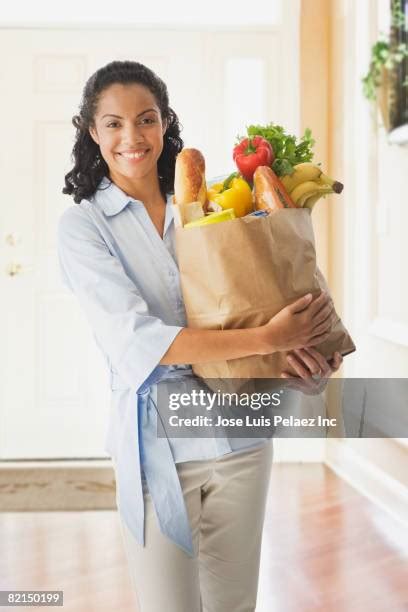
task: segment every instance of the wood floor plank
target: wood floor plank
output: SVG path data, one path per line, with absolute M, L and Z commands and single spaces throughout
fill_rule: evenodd
M 275 464 L 266 515 L 261 563 L 259 608 L 261 612 L 399 612 L 408 612 L 408 529 L 361 495 L 323 464 Z
M 266 515 L 262 553 L 259 594 L 257 612 L 408 612 L 408 534 L 406 528 L 357 492 L 323 464 L 275 464 L 273 468 Z M 64 591 L 64 611 L 69 612 L 137 612 L 121 538 L 118 517 L 116 511 L 46 512 L 4 512 L 0 514 L 0 589 L 32 590 L 49 589 Z M 41 607 L 24 608 L 28 610 L 45 610 Z

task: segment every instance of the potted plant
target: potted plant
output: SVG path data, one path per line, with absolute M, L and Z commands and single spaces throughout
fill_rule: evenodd
M 372 47 L 369 70 L 362 80 L 364 96 L 370 101 L 376 102 L 382 117 L 383 123 L 388 133 L 390 142 L 408 143 L 408 4 L 403 0 L 391 0 L 391 29 L 388 38 L 383 33 Z

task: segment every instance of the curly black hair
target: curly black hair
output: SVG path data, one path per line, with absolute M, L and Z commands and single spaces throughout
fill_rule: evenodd
M 169 105 L 169 98 L 166 84 L 150 69 L 142 64 L 134 61 L 113 61 L 96 71 L 88 80 L 84 88 L 78 115 L 72 117 L 72 122 L 76 130 L 76 136 L 72 154 L 73 168 L 65 176 L 65 187 L 61 190 L 65 194 L 73 195 L 75 204 L 94 194 L 102 178 L 109 175 L 109 170 L 105 161 L 101 156 L 99 147 L 92 138 L 89 132 L 89 128 L 94 126 L 94 119 L 99 98 L 102 92 L 111 85 L 118 83 L 123 85 L 136 83 L 146 86 L 154 96 L 161 113 L 162 120 L 167 120 L 167 128 L 163 138 L 163 149 L 157 163 L 160 187 L 163 197 L 174 191 L 174 178 L 176 157 L 183 147 L 183 142 L 180 136 L 181 127 L 177 115 Z

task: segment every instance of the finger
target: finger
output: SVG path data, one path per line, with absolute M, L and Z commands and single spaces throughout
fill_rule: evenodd
M 293 349 L 286 354 L 286 360 L 288 365 L 290 365 L 290 362 L 292 358 L 296 359 Z M 299 376 L 295 375 L 294 375 L 293 371 L 283 370 L 282 373 L 287 375 L 286 378 L 294 378 L 299 380 Z
M 330 331 L 332 327 L 332 322 L 331 317 L 328 317 L 325 321 L 321 323 L 317 326 L 312 328 L 312 337 Z
M 295 376 L 288 372 L 283 372 L 280 377 L 286 380 L 290 380 L 290 387 L 295 388 L 293 389 L 298 389 L 299 387 L 300 386 L 305 384 L 303 380 L 298 376 Z
M 296 349 L 294 352 L 303 363 L 309 370 L 312 375 L 314 374 L 318 375 L 322 373 L 322 369 L 318 361 L 314 357 L 314 356 L 310 354 L 303 349 Z
M 337 371 L 340 367 L 343 361 L 343 359 L 342 355 L 338 352 L 336 352 L 333 359 L 329 361 L 329 364 L 332 370 L 333 371 Z
M 334 307 L 334 305 L 332 301 L 330 301 L 315 314 L 312 319 L 312 324 L 317 325 L 328 319 L 333 317 Z
M 330 296 L 325 292 L 323 292 L 310 304 L 309 309 L 311 315 L 314 316 L 324 307 L 328 304 L 331 300 Z
M 298 376 L 304 380 L 308 380 L 311 378 L 311 374 L 309 370 L 303 366 L 301 362 L 300 362 L 296 357 L 288 355 L 287 360 L 290 365 L 295 371 L 298 375 Z
M 307 347 L 311 347 L 316 346 L 323 342 L 324 341 L 329 337 L 331 332 L 329 331 L 316 336 L 314 336 L 304 345 Z
M 294 313 L 303 311 L 311 302 L 313 297 L 311 293 L 308 294 L 300 298 L 288 306 L 290 312 Z
M 334 305 L 332 301 L 331 301 L 326 305 L 314 316 L 313 321 L 313 325 L 317 325 L 321 323 L 333 315 L 334 307 Z
M 332 359 L 331 359 L 327 362 L 329 363 L 331 368 L 336 368 L 340 366 L 342 361 L 342 357 L 340 353 L 336 352 L 335 353 Z
M 312 356 L 313 356 L 319 365 L 323 375 L 331 370 L 331 366 L 330 362 L 325 359 L 324 356 L 315 349 L 311 347 L 305 347 L 305 349 L 304 350 Z

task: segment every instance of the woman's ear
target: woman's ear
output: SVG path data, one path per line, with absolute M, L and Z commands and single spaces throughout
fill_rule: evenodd
M 89 132 L 91 136 L 95 143 L 99 145 L 99 141 L 97 133 L 94 127 L 90 127 L 89 130 Z
M 167 131 L 168 123 L 167 119 L 164 119 L 162 123 L 162 131 L 163 137 L 166 131 Z

